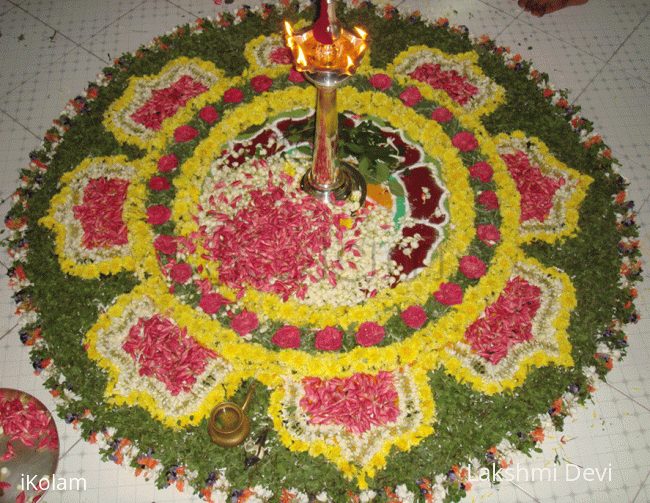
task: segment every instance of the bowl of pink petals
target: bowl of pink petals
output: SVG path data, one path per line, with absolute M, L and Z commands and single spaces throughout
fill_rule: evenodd
M 51 414 L 41 402 L 29 394 L 13 389 L 0 388 L 0 503 L 33 503 L 42 500 L 43 496 L 53 483 L 59 455 L 59 440 L 56 426 Z

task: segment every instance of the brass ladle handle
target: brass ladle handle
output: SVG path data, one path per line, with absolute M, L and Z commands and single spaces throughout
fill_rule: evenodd
M 257 381 L 253 381 L 247 393 L 241 406 L 242 413 L 243 412 L 245 412 L 250 402 L 256 387 Z

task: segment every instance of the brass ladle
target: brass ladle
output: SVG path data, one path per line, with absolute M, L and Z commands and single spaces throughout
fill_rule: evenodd
M 255 380 L 250 387 L 241 406 L 231 402 L 224 402 L 219 404 L 212 410 L 208 425 L 208 432 L 213 442 L 222 447 L 233 447 L 242 443 L 246 438 L 250 432 L 251 425 L 249 419 L 245 414 L 246 409 L 250 403 L 256 384 Z

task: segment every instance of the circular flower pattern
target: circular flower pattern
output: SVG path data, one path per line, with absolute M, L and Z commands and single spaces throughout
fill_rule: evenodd
M 460 260 L 459 267 L 460 271 L 468 278 L 472 279 L 476 279 L 481 277 L 485 275 L 486 271 L 486 265 L 478 257 L 471 255 L 467 255 Z
M 197 306 L 207 314 L 214 314 L 218 312 L 221 307 L 229 302 L 229 301 L 217 293 L 211 292 L 203 296 Z M 231 328 L 239 333 L 243 331 L 247 323 L 241 322 L 238 317 L 239 326 L 239 330 L 236 323 L 234 328 L 231 323 Z M 252 324 L 248 324 L 253 328 L 256 328 Z M 243 314 L 244 313 L 240 313 L 240 319 Z
M 384 74 L 376 74 L 369 78 L 369 83 L 377 89 L 384 91 L 388 89 L 392 86 L 392 79 L 388 75 Z
M 249 312 L 245 310 L 233 317 L 231 324 L 231 328 L 235 331 L 242 336 L 247 334 L 258 327 L 259 325 L 258 319 L 256 313 Z M 211 293 L 202 299 L 202 300 L 208 297 L 220 295 L 218 294 Z
M 359 344 L 366 347 L 375 345 L 382 341 L 385 334 L 385 329 L 376 323 L 372 322 L 363 322 L 357 331 L 356 338 Z
M 297 327 L 291 326 L 284 326 L 277 331 L 272 338 L 271 342 L 283 348 L 291 348 L 295 349 L 300 347 L 300 332 Z
M 472 133 L 468 132 L 460 132 L 453 136 L 452 141 L 452 145 L 460 149 L 461 151 L 466 152 L 476 149 L 479 145 L 477 140 Z
M 163 205 L 157 205 L 147 208 L 147 223 L 154 225 L 160 225 L 165 223 L 170 220 L 171 213 L 170 209 Z
M 258 92 L 263 92 L 268 90 L 273 84 L 273 80 L 265 75 L 260 75 L 255 77 L 251 80 L 251 84 L 254 90 Z
M 211 106 L 206 106 L 200 110 L 199 117 L 203 120 L 211 124 L 215 122 L 218 118 L 218 114 L 215 109 Z
M 318 332 L 315 338 L 315 348 L 321 351 L 335 351 L 341 348 L 342 342 L 342 333 L 333 327 L 326 327 Z
M 578 328 L 571 315 L 604 300 L 589 288 L 583 260 L 613 279 L 608 286 L 616 298 L 633 297 L 632 283 L 640 274 L 631 208 L 619 191 L 623 184 L 595 137 L 572 150 L 548 131 L 514 121 L 526 98 L 537 105 L 564 132 L 568 111 L 541 88 L 535 96 L 504 98 L 511 79 L 536 79 L 511 67 L 507 54 L 497 71 L 480 58 L 502 52 L 490 42 L 471 44 L 471 50 L 452 55 L 434 47 L 412 47 L 403 52 L 382 54 L 373 68 L 366 60 L 338 95 L 341 126 L 375 139 L 344 146 L 368 181 L 368 202 L 326 205 L 304 194 L 299 189 L 301 177 L 310 166 L 311 145 L 300 133 L 313 127 L 314 90 L 294 68 L 280 37 L 250 35 L 241 51 L 248 66 L 238 75 L 199 43 L 193 58 L 177 57 L 163 47 L 131 56 L 160 70 L 151 76 L 126 68 L 108 73 L 88 104 L 92 111 L 63 122 L 89 144 L 63 142 L 57 147 L 56 174 L 31 177 L 32 192 L 18 191 L 22 198 L 6 222 L 15 233 L 10 249 L 19 264 L 12 270 L 18 284 L 27 281 L 23 271 L 42 270 L 45 263 L 54 273 L 47 277 L 30 272 L 29 282 L 39 286 L 16 294 L 23 311 L 39 309 L 48 322 L 26 326 L 42 340 L 36 347 L 35 370 L 51 372 L 56 392 L 66 396 L 66 407 L 79 416 L 98 395 L 106 399 L 78 421 L 88 439 L 104 436 L 103 449 L 116 459 L 129 459 L 136 470 L 161 474 L 163 482 L 188 481 L 207 501 L 218 492 L 223 499 L 249 491 L 270 497 L 293 485 L 320 500 L 380 487 L 389 495 L 404 481 L 421 486 L 422 494 L 453 494 L 464 489 L 461 472 L 438 455 L 461 436 L 472 438 L 472 427 L 489 433 L 473 450 L 508 462 L 499 450 L 507 443 L 528 451 L 538 441 L 539 418 L 563 413 L 562 403 L 587 397 L 597 372 L 606 372 L 623 347 L 620 323 L 635 320 L 632 300 L 601 311 Z M 249 445 L 225 453 L 209 443 L 207 429 L 200 426 L 216 402 L 243 399 L 245 381 L 260 383 L 250 404 L 253 437 Z M 605 229 L 617 239 L 613 265 L 593 249 L 594 235 Z M 507 406 L 515 388 L 519 397 L 535 382 L 538 406 L 530 412 Z M 258 13 L 243 10 L 236 23 L 270 26 L 278 19 L 271 9 Z M 300 466 L 321 478 L 317 486 L 294 473 L 281 477 L 267 467 Z M 205 20 L 170 37 L 210 37 L 202 32 L 217 23 Z M 439 39 L 467 46 L 462 37 L 444 26 L 428 27 Z M 39 298 L 51 280 L 69 302 L 65 309 L 50 295 Z M 101 139 L 84 134 L 92 117 L 103 116 Z M 156 421 L 158 446 L 134 422 Z M 33 157 L 35 172 L 54 159 L 48 148 Z M 561 371 L 571 386 L 560 389 L 550 376 Z M 188 455 L 180 456 L 173 448 L 186 442 Z M 69 347 L 71 356 L 59 354 L 56 347 Z M 241 471 L 241 459 L 257 470 Z M 497 105 L 505 123 L 492 117 Z M 502 414 L 504 424 L 488 422 Z M 359 8 L 354 15 L 374 15 Z M 522 435 L 513 436 L 511 422 Z M 426 463 L 428 474 L 416 472 Z
M 243 93 L 240 89 L 232 88 L 227 90 L 224 94 L 223 98 L 226 103 L 239 103 L 244 97 Z
M 174 281 L 178 283 L 184 283 L 188 281 L 192 275 L 192 270 L 190 266 L 186 263 L 177 263 L 172 266 L 170 270 L 170 278 Z
M 426 322 L 427 316 L 425 310 L 420 306 L 411 306 L 401 313 L 401 317 L 406 325 L 412 328 L 419 328 Z
M 176 129 L 174 133 L 174 140 L 177 142 L 186 142 L 192 140 L 198 136 L 198 131 L 194 128 L 187 125 L 183 125 Z
M 409 87 L 399 95 L 403 102 L 405 106 L 411 107 L 422 100 L 422 95 L 417 87 Z
M 171 154 L 160 157 L 158 161 L 158 169 L 162 172 L 168 172 L 174 170 L 178 165 L 178 158 L 174 154 Z
M 444 107 L 439 107 L 434 110 L 431 115 L 431 119 L 441 123 L 450 121 L 453 117 L 453 113 L 448 109 Z

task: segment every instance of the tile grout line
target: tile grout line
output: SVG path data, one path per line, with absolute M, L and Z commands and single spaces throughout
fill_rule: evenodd
M 80 436 L 70 447 L 67 448 L 65 452 L 59 455 L 59 461 L 65 457 L 69 452 L 81 442 L 85 442 L 84 441 Z
M 567 45 L 573 49 L 591 57 L 606 64 L 607 60 L 594 55 L 567 41 L 562 38 L 554 33 L 546 30 L 533 23 L 521 18 L 521 14 L 515 18 L 534 29 L 538 30 L 543 33 Z
M 496 44 L 498 37 L 508 29 L 521 15 L 525 11 L 521 10 L 516 16 L 497 7 L 489 4 L 482 0 L 478 0 L 487 7 L 495 10 L 499 12 L 506 18 L 510 19 L 508 23 L 499 31 L 495 35 L 490 37 Z M 470 31 L 470 35 L 477 36 L 486 35 L 483 33 L 479 33 Z M 403 4 L 407 0 L 402 0 L 394 6 L 397 8 Z
M 517 489 L 521 491 L 532 499 L 530 500 L 536 503 L 541 503 L 539 499 L 538 499 L 527 491 L 522 488 L 521 486 L 516 483 L 511 481 L 511 485 L 515 487 Z
M 84 46 L 88 41 L 128 14 L 139 8 L 149 0 L 144 0 L 133 8 L 122 15 L 112 22 L 104 26 L 95 33 L 80 42 L 76 42 L 72 39 L 35 15 L 30 12 L 19 4 L 14 4 L 11 2 L 14 7 L 19 9 L 39 23 L 54 31 L 54 35 L 59 35 L 75 46 L 54 60 L 54 64 L 59 61 L 76 49 L 80 49 L 97 59 L 104 64 L 111 64 L 110 54 L 109 59 L 105 59 L 95 54 Z M 28 82 L 36 78 L 45 70 L 51 67 L 51 65 L 40 69 L 28 77 L 22 82 L 6 92 L 2 98 L 6 99 L 13 93 Z M 31 135 L 35 133 L 30 131 Z
M 499 8 L 499 7 L 492 5 L 483 0 L 478 0 L 486 6 L 499 11 L 505 15 L 506 16 L 510 17 L 514 20 L 519 19 L 520 16 L 525 12 L 524 10 L 520 8 L 519 12 L 515 15 L 508 12 Z M 499 33 L 501 33 L 505 30 L 503 30 Z
M 16 329 L 22 323 L 18 322 L 14 325 L 14 326 L 9 329 L 3 334 L 0 337 L 0 341 L 4 340 L 5 338 L 6 337 Z
M 617 388 L 613 385 L 607 382 L 603 382 L 612 389 L 624 396 L 644 409 L 649 412 L 650 412 L 650 408 L 647 406 L 641 403 L 626 393 Z
M 30 12 L 19 4 L 14 4 L 16 8 L 17 8 L 26 14 L 39 23 L 50 29 L 54 31 L 52 38 L 57 35 L 59 35 L 78 47 L 81 47 L 76 42 L 41 19 Z M 12 93 L 26 82 L 40 73 L 40 71 L 37 71 L 24 82 L 12 89 L 8 91 L 5 95 L 6 96 Z M 56 61 L 64 57 L 64 56 L 69 53 L 65 53 L 55 60 Z
M 33 132 L 28 128 L 22 124 L 14 117 L 0 107 L 0 113 L 4 114 L 10 119 L 17 124 L 28 133 L 35 137 L 37 140 L 42 141 L 44 137 L 40 137 Z M 10 197 L 10 196 L 0 201 L 0 205 L 1 204 L 5 203 Z M 9 92 L 12 92 L 17 89 L 21 86 L 25 84 L 25 82 L 19 85 L 16 89 Z M 17 177 L 20 173 L 16 173 Z M 34 77 L 37 75 L 39 74 L 35 74 Z M 31 80 L 31 78 L 27 80 Z
M 190 10 L 189 10 L 173 0 L 164 0 L 169 4 L 195 17 L 195 18 L 212 17 L 212 14 L 196 14 Z M 217 9 L 214 14 L 215 16 L 219 13 L 233 12 L 232 3 L 227 5 L 224 1 L 224 5 L 214 5 Z M 394 7 L 398 7 L 403 4 L 407 0 L 402 0 Z
M 649 471 L 645 478 L 642 482 L 640 486 L 631 503 L 636 503 L 637 499 L 638 499 L 643 488 L 646 484 L 647 483 L 650 476 L 650 472 Z
M 6 13 L 10 11 L 14 8 L 18 7 L 18 4 L 15 3 L 11 0 L 6 0 L 7 6 L 8 7 L 7 10 L 0 12 L 0 15 L 4 15 Z
M 610 65 L 613 58 L 620 50 L 625 43 L 629 40 L 632 35 L 646 19 L 650 16 L 650 11 L 641 20 L 629 33 L 612 54 L 607 59 L 603 59 L 590 53 L 585 51 L 579 47 L 567 41 L 555 34 L 545 30 L 521 18 L 521 13 L 514 18 L 536 29 L 561 42 L 566 44 L 575 50 L 579 51 L 602 62 L 603 66 L 598 70 L 594 76 L 583 88 L 580 92 L 573 96 L 572 104 L 575 104 L 580 97 L 602 72 L 608 65 Z M 632 77 L 648 83 L 646 80 L 637 75 L 634 75 L 621 68 L 620 70 Z M 504 31 L 503 29 L 500 33 Z
M 621 49 L 625 44 L 645 21 L 647 20 L 650 15 L 649 11 L 641 20 L 637 25 L 628 35 L 625 39 L 618 47 L 614 52 L 607 62 L 609 64 L 613 58 Z M 646 83 L 650 83 L 650 81 L 647 81 L 643 78 L 639 76 L 629 74 L 625 69 L 620 69 L 629 75 L 633 76 Z
M 113 63 L 113 59 L 117 58 L 122 55 L 115 55 L 112 57 L 108 52 L 107 55 L 108 59 L 104 59 L 103 57 L 93 53 L 93 52 L 85 47 L 83 46 L 87 43 L 102 32 L 102 31 L 106 30 L 111 26 L 117 23 L 124 18 L 129 14 L 141 8 L 149 0 L 144 0 L 136 6 L 129 10 L 125 12 L 115 20 L 106 25 L 95 33 L 91 35 L 79 43 L 79 48 L 80 47 L 93 56 L 97 58 L 101 61 L 110 65 Z
M 602 72 L 602 71 L 610 65 L 613 58 L 621 49 L 637 30 L 642 23 L 650 16 L 648 12 L 619 45 L 609 58 L 605 62 L 605 64 L 587 84 L 583 89 L 575 98 L 572 103 L 575 103 L 577 99 L 578 99 L 595 80 Z M 619 69 L 624 73 L 643 82 L 648 83 L 648 82 L 640 76 L 631 74 L 623 68 Z

